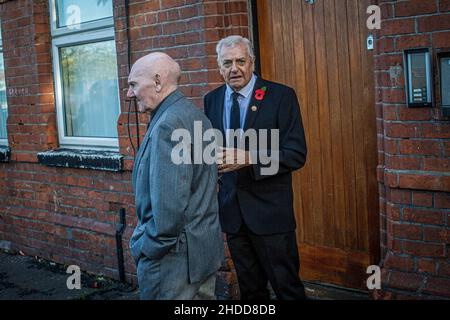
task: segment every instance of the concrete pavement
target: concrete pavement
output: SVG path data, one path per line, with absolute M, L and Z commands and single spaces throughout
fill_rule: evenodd
M 31 257 L 0 250 L 0 300 L 139 300 L 139 291 L 135 286 L 99 276 L 89 274 L 81 272 L 81 289 L 68 290 L 67 281 L 71 274 L 66 273 L 67 267 L 36 257 Z M 370 296 L 366 293 L 330 286 L 305 282 L 306 292 L 309 298 L 313 300 L 368 300 Z

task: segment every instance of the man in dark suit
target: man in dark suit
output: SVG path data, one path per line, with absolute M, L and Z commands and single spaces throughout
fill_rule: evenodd
M 269 281 L 278 299 L 305 299 L 304 287 L 299 277 L 299 259 L 295 233 L 296 225 L 293 205 L 292 172 L 300 168 L 305 164 L 307 151 L 305 138 L 297 96 L 293 89 L 286 86 L 265 80 L 254 74 L 254 64 L 255 58 L 250 40 L 239 36 L 230 36 L 220 41 L 217 46 L 218 62 L 221 74 L 226 84 L 207 94 L 204 100 L 205 113 L 216 129 L 220 129 L 229 147 L 230 141 L 228 133 L 241 128 L 245 132 L 253 129 L 260 133 L 266 130 L 279 133 L 277 141 L 260 141 L 265 138 L 259 135 L 256 146 L 249 141 L 241 141 L 241 148 L 222 148 L 218 155 L 219 181 L 219 213 L 222 229 L 227 234 L 227 241 L 237 274 L 241 293 L 241 299 L 250 300 L 271 298 L 267 286 Z M 267 174 L 267 164 L 262 163 L 260 155 L 269 151 L 270 155 L 279 155 L 271 158 L 278 170 Z M 237 158 L 244 159 L 243 161 L 228 161 Z M 243 136 L 237 134 L 235 140 Z

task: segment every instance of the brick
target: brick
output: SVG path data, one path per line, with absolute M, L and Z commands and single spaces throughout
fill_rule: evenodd
M 129 12 L 130 16 L 134 16 L 140 14 L 138 13 L 146 12 L 150 12 L 155 11 L 159 9 L 159 2 L 157 1 L 144 1 L 146 2 L 135 3 L 131 3 L 129 8 Z
M 397 17 L 414 16 L 426 14 L 436 13 L 438 8 L 435 1 L 412 0 L 408 1 L 397 2 L 395 5 L 395 16 Z
M 433 114 L 432 109 L 428 108 L 409 108 L 404 106 L 398 108 L 398 120 L 405 121 L 419 121 L 432 120 L 433 116 Z
M 441 156 L 441 143 L 436 141 L 428 140 L 402 140 L 399 142 L 400 152 L 401 154 L 412 155 L 422 155 Z
M 389 252 L 386 257 L 385 260 L 384 264 L 384 268 L 400 270 L 401 271 L 413 271 L 414 265 L 413 259 L 409 256 L 396 255 L 391 252 Z
M 385 130 L 386 134 L 387 137 L 396 138 L 420 138 L 420 130 L 421 126 L 419 124 L 409 123 L 390 122 L 386 122 L 384 126 L 385 126 Z
M 440 4 L 439 10 L 441 11 L 439 12 L 443 12 L 450 11 L 450 0 L 440 0 L 439 4 Z
M 424 159 L 423 160 L 423 170 L 427 171 L 446 172 L 450 172 L 450 158 L 426 158 Z
M 383 139 L 384 147 L 384 151 L 387 153 L 392 154 L 396 154 L 399 152 L 398 149 L 398 140 L 396 139 L 389 139 L 385 138 Z
M 421 166 L 421 159 L 415 157 L 401 156 L 393 156 L 386 154 L 385 157 L 385 162 L 386 168 L 390 169 L 407 170 L 419 170 Z
M 186 22 L 182 21 L 178 22 L 175 22 L 164 24 L 162 30 L 163 34 L 168 35 L 172 35 L 185 32 L 187 31 L 187 27 Z
M 437 242 L 444 243 L 450 243 L 450 230 L 447 228 L 442 228 L 424 227 L 423 232 L 424 230 L 424 241 Z
M 419 226 L 407 224 L 398 223 L 394 223 L 396 224 L 393 224 L 393 236 L 396 238 L 402 239 L 417 240 L 421 240 L 422 238 L 422 228 Z
M 390 275 L 389 283 L 389 287 L 392 287 L 397 289 L 406 290 L 417 291 L 422 285 L 424 281 L 424 277 L 418 274 L 402 272 L 392 271 Z
M 414 19 L 401 19 L 397 20 L 391 20 L 383 21 L 382 28 L 380 33 L 384 36 L 393 35 L 397 35 L 413 33 L 415 32 L 415 23 Z
M 439 265 L 439 275 L 442 276 L 450 278 L 450 264 L 449 262 L 445 262 L 441 261 Z
M 386 207 L 387 209 L 387 218 L 393 221 L 400 221 L 400 218 L 401 210 L 399 206 L 394 204 L 388 203 Z
M 403 253 L 421 257 L 442 258 L 446 256 L 445 248 L 445 244 L 439 244 L 420 242 L 405 241 L 403 243 Z
M 444 216 L 442 212 L 435 210 L 430 210 L 410 208 L 403 208 L 403 221 L 411 222 L 416 223 L 420 223 L 438 225 L 444 225 Z
M 388 230 L 387 235 L 387 240 L 386 247 L 390 250 L 395 254 L 401 254 L 403 249 L 403 240 L 396 239 L 391 236 Z
M 426 192 L 414 191 L 412 195 L 413 199 L 413 204 L 414 206 L 425 207 L 432 207 L 433 205 L 433 193 L 429 192 Z
M 428 277 L 426 287 L 424 288 L 424 292 L 443 297 L 450 297 L 450 279 L 441 278 L 435 277 Z
M 444 141 L 444 157 L 450 157 L 450 141 Z
M 433 47 L 442 48 L 446 48 L 450 47 L 450 32 L 448 31 L 444 31 L 446 32 L 442 32 L 434 33 L 432 35 L 432 43 Z
M 395 300 L 397 296 L 397 294 L 391 291 L 389 291 L 384 289 L 382 290 L 375 290 L 375 292 L 373 294 L 373 299 L 376 300 Z M 384 288 L 387 286 L 381 286 Z
M 397 37 L 395 41 L 397 51 L 402 51 L 407 49 L 411 49 L 421 47 L 425 47 L 430 46 L 431 42 L 431 36 L 428 34 L 423 34 L 419 35 L 415 34 L 414 35 Z
M 377 44 L 377 51 L 380 53 L 387 53 L 392 52 L 394 51 L 395 43 L 393 38 L 382 38 L 384 39 L 380 39 Z
M 450 193 L 436 193 L 435 196 L 435 208 L 450 209 Z
M 391 78 L 389 72 L 377 72 L 376 75 L 376 82 L 379 87 L 400 87 L 405 84 L 404 83 L 404 79 L 403 77 L 399 78 Z M 397 114 L 396 109 L 398 108 L 394 105 L 384 106 L 384 114 L 383 118 L 387 120 L 397 120 Z
M 406 99 L 405 92 L 403 88 L 389 88 L 387 89 L 382 89 L 382 101 L 385 103 L 402 103 L 406 101 Z
M 440 122 L 442 123 L 427 123 L 422 125 L 421 128 L 421 137 L 423 138 L 440 139 L 450 139 L 450 124 L 448 123 Z
M 388 200 L 395 203 L 402 204 L 411 204 L 411 195 L 412 197 L 411 191 L 407 190 L 395 189 L 391 189 L 390 192 L 390 197 L 388 197 Z
M 394 185 L 397 187 L 408 189 L 430 190 L 441 191 L 450 191 L 450 176 L 441 175 L 421 174 L 404 174 L 402 173 L 398 175 L 398 184 Z
M 417 266 L 417 272 L 422 273 L 426 273 L 434 275 L 436 274 L 436 267 L 437 265 L 435 260 L 429 259 L 418 259 Z
M 384 55 L 375 57 L 375 69 L 378 70 L 383 70 L 388 71 L 391 66 L 403 65 L 403 55 L 401 54 L 391 54 L 389 55 Z M 391 38 L 392 44 L 392 48 L 393 46 L 393 40 Z
M 384 175 L 383 180 L 385 185 L 392 188 L 398 188 L 399 186 L 399 176 L 398 174 L 394 172 L 384 171 Z
M 449 30 L 450 28 L 450 14 L 441 14 L 443 15 L 435 16 L 430 16 L 418 18 L 418 26 L 419 32 L 428 32 L 444 30 Z
M 379 5 L 381 9 L 381 15 L 383 19 L 391 18 L 394 17 L 394 5 L 390 3 L 388 3 L 382 2 L 384 3 L 379 3 Z

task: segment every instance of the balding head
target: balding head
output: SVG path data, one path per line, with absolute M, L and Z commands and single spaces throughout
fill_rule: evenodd
M 177 89 L 181 74 L 181 70 L 179 64 L 166 54 L 161 52 L 157 52 L 146 55 L 135 62 L 132 68 L 128 79 L 129 87 L 127 97 L 136 97 L 138 104 L 139 112 L 151 111 L 155 109 L 167 96 Z

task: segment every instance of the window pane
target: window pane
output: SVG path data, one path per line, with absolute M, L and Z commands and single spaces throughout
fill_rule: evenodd
M 94 137 L 117 138 L 117 122 L 119 111 L 118 88 L 115 44 L 112 40 L 95 43 L 60 48 L 62 82 L 63 86 L 63 95 L 65 118 L 65 128 L 66 136 L 79 137 Z
M 93 21 L 113 16 L 112 0 L 56 0 L 56 4 L 58 27 L 63 27 L 76 25 L 82 23 Z
M 6 123 L 7 117 L 7 106 L 6 91 L 6 87 L 4 69 L 3 53 L 0 52 L 0 139 L 7 139 Z

